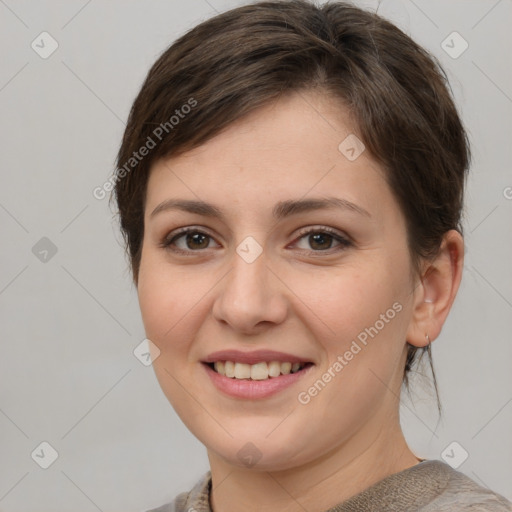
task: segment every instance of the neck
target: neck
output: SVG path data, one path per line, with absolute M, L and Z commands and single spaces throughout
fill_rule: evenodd
M 369 427 L 370 431 L 363 429 L 354 437 L 315 460 L 302 466 L 279 471 L 259 471 L 235 466 L 213 453 L 209 452 L 212 480 L 211 504 L 214 512 L 257 511 L 316 512 L 327 510 L 355 495 L 386 477 L 415 465 L 420 461 L 408 447 L 398 422 L 390 428 L 381 428 Z

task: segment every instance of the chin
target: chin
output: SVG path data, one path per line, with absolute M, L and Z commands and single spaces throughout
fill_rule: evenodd
M 242 429 L 229 430 L 233 437 L 223 436 L 222 439 L 212 438 L 210 429 L 210 435 L 200 432 L 194 434 L 206 447 L 209 452 L 220 458 L 226 463 L 237 468 L 255 471 L 281 471 L 290 469 L 306 463 L 314 458 L 313 447 L 310 442 L 302 442 L 297 435 L 291 441 L 289 433 L 286 440 L 276 432 L 269 434 L 272 429 L 250 434 Z
M 232 466 L 250 471 L 267 471 L 272 472 L 288 470 L 307 462 L 307 460 L 299 460 L 297 453 L 269 447 L 263 447 L 260 449 L 253 443 L 248 441 L 240 448 L 236 447 L 220 447 L 217 449 L 214 447 L 207 449 L 212 451 L 226 463 Z

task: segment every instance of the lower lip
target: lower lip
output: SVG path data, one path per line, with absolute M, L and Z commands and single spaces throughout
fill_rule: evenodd
M 231 378 L 221 375 L 206 364 L 202 363 L 208 375 L 218 390 L 232 397 L 244 399 L 259 399 L 268 397 L 274 395 L 298 382 L 313 366 L 312 364 L 297 372 L 269 378 L 265 380 L 259 380 L 239 379 Z

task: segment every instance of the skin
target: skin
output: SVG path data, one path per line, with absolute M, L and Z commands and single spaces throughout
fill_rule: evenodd
M 379 167 L 366 150 L 352 162 L 337 149 L 342 140 L 358 131 L 340 102 L 310 91 L 288 95 L 246 116 L 203 145 L 183 155 L 156 162 L 151 170 L 147 191 L 144 238 L 137 292 L 147 336 L 161 352 L 152 364 L 163 391 L 189 430 L 206 446 L 212 473 L 212 506 L 215 511 L 256 510 L 321 511 L 340 503 L 385 477 L 417 464 L 419 459 L 408 447 L 399 424 L 399 397 L 408 343 L 421 347 L 438 337 L 460 283 L 463 260 L 463 240 L 455 230 L 447 232 L 437 258 L 423 264 L 419 274 L 414 273 L 407 245 L 405 219 Z M 265 399 L 245 400 L 224 396 L 213 386 L 200 361 L 213 351 L 232 348 L 242 350 L 270 349 L 295 354 L 315 363 L 309 374 L 284 391 Z M 349 347 L 354 339 L 397 302 L 403 307 L 307 405 L 298 402 L 298 393 L 308 390 Z M 276 221 L 270 212 L 277 201 L 330 196 L 344 198 L 367 210 L 370 216 L 336 208 L 299 213 Z M 224 221 L 178 210 L 169 210 L 150 216 L 157 205 L 172 198 L 209 201 L 223 211 Z M 209 236 L 195 241 L 182 236 L 172 247 L 188 251 L 188 257 L 161 246 L 162 241 L 188 225 Z M 253 263 L 247 263 L 235 250 L 248 235 L 256 239 L 263 251 Z M 346 247 L 328 236 L 320 242 L 298 230 L 310 227 L 315 234 L 327 226 L 353 242 Z M 252 467 L 236 455 L 250 441 L 261 458 Z

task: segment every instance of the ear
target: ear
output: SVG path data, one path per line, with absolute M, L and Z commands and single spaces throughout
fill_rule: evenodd
M 464 243 L 461 234 L 455 230 L 449 230 L 443 237 L 439 252 L 435 258 L 425 263 L 420 280 L 414 291 L 413 310 L 411 320 L 407 332 L 406 340 L 411 345 L 418 347 L 424 347 L 438 337 L 456 296 L 461 281 L 464 258 Z

